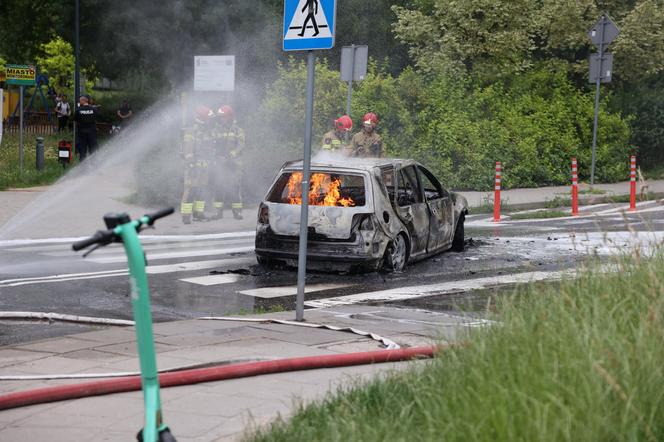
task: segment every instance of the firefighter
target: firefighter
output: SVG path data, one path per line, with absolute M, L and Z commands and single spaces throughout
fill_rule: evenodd
M 184 224 L 189 224 L 193 221 L 201 221 L 205 219 L 205 210 L 206 192 L 209 181 L 209 169 L 213 156 L 211 140 L 211 119 L 214 115 L 213 111 L 204 106 L 200 106 L 196 109 L 194 123 L 192 127 L 185 130 L 182 146 L 182 154 L 185 163 L 184 176 L 184 186 L 181 204 L 181 213 Z
M 344 115 L 333 121 L 333 129 L 324 134 L 322 141 L 322 150 L 326 151 L 347 153 L 347 135 L 352 129 L 353 124 L 351 117 Z
M 243 204 L 241 192 L 241 183 L 243 178 L 241 157 L 245 147 L 245 133 L 236 123 L 232 106 L 224 105 L 218 109 L 214 133 L 215 164 L 212 182 L 213 205 L 216 219 L 223 218 L 224 203 L 230 201 L 233 217 L 241 221 L 242 217 Z
M 375 113 L 369 112 L 363 116 L 363 125 L 361 131 L 355 134 L 352 139 L 351 147 L 352 149 L 351 156 L 356 157 L 382 157 L 383 155 L 382 139 L 375 131 L 378 122 L 378 118 Z

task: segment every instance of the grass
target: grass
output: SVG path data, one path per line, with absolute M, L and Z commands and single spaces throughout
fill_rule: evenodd
M 590 187 L 584 190 L 579 190 L 579 195 L 601 195 L 606 194 L 606 191 L 601 189 Z
M 36 136 L 32 134 L 24 134 L 24 150 L 23 173 L 20 173 L 19 146 L 19 134 L 5 134 L 2 138 L 2 144 L 0 144 L 0 190 L 5 190 L 9 188 L 20 188 L 51 184 L 63 175 L 65 171 L 58 161 L 57 143 L 65 135 L 52 135 L 44 136 L 45 154 L 44 169 L 40 171 L 36 170 L 36 153 L 35 142 Z M 67 139 L 72 139 L 69 133 Z
M 468 346 L 446 350 L 428 364 L 392 374 L 387 379 L 354 385 L 307 407 L 300 407 L 290 421 L 279 420 L 246 438 L 255 441 L 515 441 L 605 441 L 610 440 L 651 441 L 664 440 L 664 326 L 664 297 L 662 293 L 664 258 L 661 253 L 649 260 L 637 256 L 618 260 L 618 273 L 605 274 L 591 267 L 577 279 L 568 279 L 555 286 L 525 287 L 498 300 L 495 315 L 502 325 L 468 331 Z
M 513 213 L 509 215 L 511 220 L 534 219 L 557 218 L 571 216 L 571 212 L 567 211 L 557 210 L 540 210 L 536 211 L 531 211 L 527 212 Z
M 493 213 L 494 209 L 494 198 L 490 196 L 485 196 L 479 206 L 472 207 L 468 210 L 473 214 L 478 214 Z M 503 199 L 501 198 L 500 202 L 502 211 L 510 211 L 509 200 L 508 198 Z

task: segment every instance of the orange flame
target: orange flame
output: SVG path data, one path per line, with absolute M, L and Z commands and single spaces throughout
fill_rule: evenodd
M 319 206 L 334 206 L 353 207 L 355 203 L 352 198 L 342 198 L 339 188 L 342 182 L 337 178 L 332 179 L 329 174 L 319 173 L 313 173 L 310 178 L 308 201 L 310 205 Z M 294 172 L 291 175 L 287 184 L 288 190 L 288 195 L 287 197 L 289 204 L 301 204 L 302 200 L 302 194 L 301 190 L 303 174 L 300 172 Z

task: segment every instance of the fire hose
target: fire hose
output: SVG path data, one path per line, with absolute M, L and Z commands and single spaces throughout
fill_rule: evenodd
M 163 388 L 261 375 L 313 369 L 343 367 L 375 363 L 396 362 L 419 358 L 430 358 L 446 347 L 439 346 L 417 347 L 342 354 L 291 358 L 226 365 L 164 373 L 159 375 L 159 385 Z M 0 410 L 51 402 L 117 393 L 141 390 L 141 376 L 131 376 L 76 384 L 54 386 L 0 395 Z

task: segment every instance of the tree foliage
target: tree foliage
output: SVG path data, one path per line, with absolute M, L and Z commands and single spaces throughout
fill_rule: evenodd
M 75 63 L 72 45 L 60 37 L 56 37 L 47 43 L 41 45 L 42 54 L 36 55 L 36 61 L 41 72 L 49 76 L 50 85 L 70 88 L 74 74 L 74 63 Z

